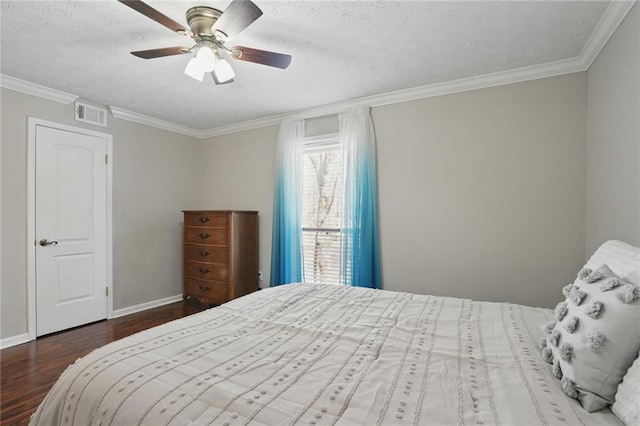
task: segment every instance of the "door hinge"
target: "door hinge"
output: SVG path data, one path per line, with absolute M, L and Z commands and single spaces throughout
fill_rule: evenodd
M 105 154 L 105 164 L 108 164 L 108 154 Z
M 109 287 L 107 287 L 109 286 L 105 287 L 105 293 L 108 298 L 109 294 Z

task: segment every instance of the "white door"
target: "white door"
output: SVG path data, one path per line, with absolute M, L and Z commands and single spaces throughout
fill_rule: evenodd
M 35 230 L 36 332 L 38 336 L 107 318 L 107 167 L 106 162 L 107 142 L 105 138 L 37 124 L 35 138 Z

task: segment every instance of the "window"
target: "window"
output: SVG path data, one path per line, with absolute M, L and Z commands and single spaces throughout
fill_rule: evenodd
M 342 257 L 342 241 L 343 233 L 341 228 L 343 220 L 344 178 L 343 155 L 337 138 L 333 138 L 306 143 L 303 158 L 303 225 L 302 237 L 304 277 L 307 282 L 330 284 L 339 284 L 345 282 L 344 277 L 349 274 Z
M 315 122 L 313 132 L 305 132 L 305 119 L 288 119 L 281 123 L 276 146 L 276 163 L 270 285 L 274 286 L 305 281 L 319 283 L 349 285 L 381 289 L 378 241 L 375 135 L 369 107 L 357 106 L 336 114 L 338 133 L 326 137 L 327 119 L 322 118 Z M 324 135 L 319 138 L 311 135 Z

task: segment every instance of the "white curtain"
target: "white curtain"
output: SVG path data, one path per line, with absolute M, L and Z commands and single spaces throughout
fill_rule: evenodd
M 302 181 L 304 142 L 304 120 L 282 122 L 278 135 L 276 151 L 276 172 L 273 225 L 271 271 L 270 286 L 304 281 L 302 251 Z
M 379 259 L 376 147 L 375 133 L 369 107 L 362 106 L 349 109 L 339 114 L 340 140 L 345 156 L 345 196 L 343 216 L 343 224 L 344 235 L 342 247 L 343 270 L 349 270 L 350 274 L 344 274 L 344 284 L 348 285 L 375 288 L 381 288 L 380 264 Z

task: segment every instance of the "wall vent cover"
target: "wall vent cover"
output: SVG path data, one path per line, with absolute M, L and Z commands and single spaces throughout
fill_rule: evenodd
M 105 127 L 107 126 L 107 110 L 96 106 L 81 102 L 76 101 L 75 104 L 75 120 L 78 121 L 97 125 Z

